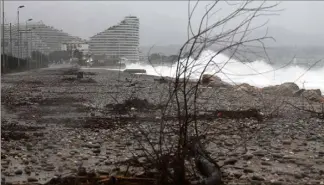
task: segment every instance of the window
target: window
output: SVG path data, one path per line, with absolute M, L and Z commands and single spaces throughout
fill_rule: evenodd
M 5 41 L 3 42 L 1 42 L 1 46 L 4 47 L 8 47 L 9 43 Z

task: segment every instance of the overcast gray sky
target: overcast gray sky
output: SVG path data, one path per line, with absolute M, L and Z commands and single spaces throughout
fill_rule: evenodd
M 91 36 L 117 23 L 122 20 L 124 16 L 133 15 L 140 17 L 140 27 L 141 45 L 150 45 L 155 44 L 159 45 L 178 44 L 182 43 L 186 37 L 187 26 L 188 2 L 186 1 L 94 1 L 22 1 L 5 1 L 5 10 L 6 22 L 17 23 L 17 8 L 20 4 L 26 7 L 20 10 L 20 20 L 23 22 L 29 18 L 33 18 L 34 21 L 42 20 L 45 24 L 53 26 L 58 29 L 62 29 L 67 33 L 87 39 Z M 280 16 L 274 16 L 268 17 L 270 20 L 269 26 L 281 27 L 286 30 L 302 34 L 323 36 L 324 31 L 324 1 L 283 1 L 277 9 L 284 9 L 284 11 L 280 12 Z M 193 22 L 198 24 L 198 18 L 204 11 L 204 5 L 211 3 L 203 0 L 200 7 L 197 11 L 197 17 Z

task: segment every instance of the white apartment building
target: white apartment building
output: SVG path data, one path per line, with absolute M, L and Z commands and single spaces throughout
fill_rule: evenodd
M 40 21 L 41 22 L 29 22 L 26 27 L 26 24 L 20 24 L 19 27 L 20 39 L 18 40 L 18 25 L 5 25 L 4 37 L 4 41 L 2 43 L 4 47 L 5 54 L 9 54 L 16 57 L 20 56 L 20 58 L 26 58 L 31 56 L 31 51 L 38 51 L 46 55 L 52 52 L 61 50 L 61 43 L 71 42 L 77 40 L 81 40 L 80 38 L 72 36 L 62 31 L 46 25 Z
M 89 53 L 95 56 L 98 55 L 104 55 L 108 58 L 118 57 L 119 58 L 125 58 L 131 62 L 139 62 L 139 19 L 134 16 L 126 16 L 120 23 L 105 30 L 91 37 L 89 41 Z

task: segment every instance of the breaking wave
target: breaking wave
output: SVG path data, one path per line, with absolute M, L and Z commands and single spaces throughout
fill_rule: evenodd
M 223 54 L 219 54 L 213 59 L 213 63 L 209 65 L 205 71 L 206 74 L 213 74 L 218 72 L 216 75 L 220 77 L 224 81 L 233 84 L 247 83 L 254 86 L 261 87 L 272 85 L 277 85 L 286 82 L 295 82 L 300 88 L 313 89 L 320 89 L 324 93 L 324 67 L 314 69 L 307 71 L 307 69 L 296 65 L 291 65 L 278 69 L 267 63 L 265 61 L 259 60 L 249 63 L 242 63 L 233 59 L 229 60 L 229 58 Z M 174 77 L 176 73 L 176 65 L 170 66 L 158 66 L 154 67 L 148 64 L 127 64 L 125 69 L 145 69 L 148 75 L 163 76 Z M 190 69 L 192 72 L 188 78 L 198 79 L 203 70 L 204 67 L 210 59 L 215 53 L 215 52 L 209 50 L 202 53 L 200 57 L 196 60 L 190 59 L 188 63 L 192 63 Z

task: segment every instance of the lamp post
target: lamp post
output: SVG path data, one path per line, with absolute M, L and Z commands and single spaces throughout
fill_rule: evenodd
M 4 31 L 5 33 L 4 29 L 5 30 L 4 26 L 5 22 L 4 23 L 5 19 L 5 15 L 4 10 L 5 12 L 4 5 L 4 0 L 2 0 L 2 53 L 1 58 L 2 56 L 1 60 L 3 61 L 1 68 L 1 72 L 4 72 L 5 64 L 6 61 L 4 59 L 5 50 L 4 47 L 5 49 L 4 38 Z
M 26 7 L 24 5 L 20 5 L 17 9 L 18 24 L 17 26 L 18 36 L 18 67 L 20 67 L 20 37 L 19 22 L 19 9 Z
M 27 24 L 29 23 L 27 22 L 34 20 L 30 18 L 31 19 L 26 20 L 26 30 L 25 28 L 26 33 L 25 31 L 27 43 L 26 50 L 26 52 L 27 66 L 29 70 L 30 64 L 29 65 L 30 61 L 28 59 L 29 55 L 28 50 L 28 42 L 27 31 L 29 31 L 28 28 Z M 30 30 L 31 32 L 31 29 Z

